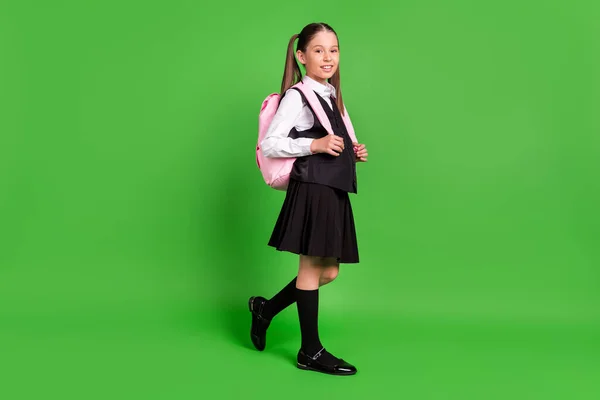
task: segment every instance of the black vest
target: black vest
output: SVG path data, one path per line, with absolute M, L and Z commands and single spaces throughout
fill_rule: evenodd
M 315 94 L 329 119 L 334 134 L 344 139 L 344 151 L 336 157 L 326 153 L 319 153 L 297 158 L 289 178 L 304 182 L 322 184 L 351 193 L 357 193 L 356 166 L 352 141 L 347 131 L 341 115 L 335 103 L 335 99 L 332 96 L 333 109 L 319 94 Z M 300 132 L 293 127 L 288 136 L 294 139 L 301 137 L 317 139 L 325 137 L 328 133 L 321 123 L 302 92 L 298 90 L 303 99 L 304 103 L 308 105 L 313 115 L 314 123 L 312 127 Z

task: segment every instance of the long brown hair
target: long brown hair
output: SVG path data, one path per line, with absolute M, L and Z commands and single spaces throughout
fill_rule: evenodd
M 301 81 L 302 75 L 300 67 L 295 57 L 294 44 L 298 38 L 297 50 L 305 52 L 308 44 L 318 32 L 327 31 L 334 33 L 337 38 L 337 34 L 332 27 L 325 23 L 311 23 L 303 28 L 300 34 L 294 34 L 290 39 L 288 44 L 284 72 L 281 87 L 281 96 L 293 85 Z M 344 106 L 342 98 L 339 63 L 337 69 L 333 76 L 329 79 L 329 83 L 335 88 L 336 96 L 336 104 L 342 115 L 344 115 Z M 339 45 L 339 37 L 338 42 Z

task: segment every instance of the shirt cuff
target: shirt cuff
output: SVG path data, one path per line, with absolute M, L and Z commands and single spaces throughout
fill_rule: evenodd
M 314 139 L 310 138 L 299 138 L 295 140 L 297 140 L 297 144 L 299 148 L 301 153 L 298 157 L 311 155 L 313 154 L 310 148 L 312 143 Z

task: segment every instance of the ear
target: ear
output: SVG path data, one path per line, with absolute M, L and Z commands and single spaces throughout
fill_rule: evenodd
M 305 65 L 306 64 L 306 60 L 303 52 L 299 50 L 297 50 L 296 55 L 301 64 Z

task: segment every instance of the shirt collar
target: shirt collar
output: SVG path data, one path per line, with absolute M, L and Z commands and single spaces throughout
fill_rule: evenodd
M 335 89 L 332 85 L 328 83 L 324 84 L 320 83 L 309 77 L 306 74 L 301 81 L 306 84 L 320 95 L 323 97 L 328 98 L 335 95 Z

